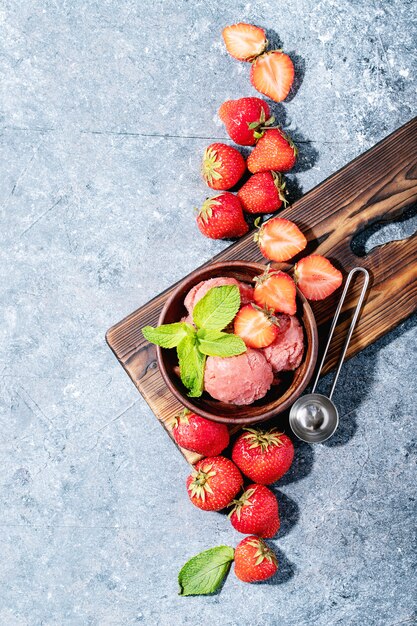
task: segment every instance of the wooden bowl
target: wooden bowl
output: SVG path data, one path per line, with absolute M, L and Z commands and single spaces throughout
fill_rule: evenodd
M 305 389 L 313 373 L 317 359 L 318 345 L 317 327 L 313 312 L 305 298 L 297 288 L 297 315 L 304 328 L 305 351 L 302 363 L 294 372 L 290 373 L 286 386 L 273 386 L 263 398 L 249 405 L 239 406 L 218 401 L 205 392 L 200 398 L 188 398 L 186 389 L 174 369 L 179 365 L 175 349 L 169 350 L 157 347 L 158 364 L 165 383 L 176 398 L 188 409 L 206 418 L 219 422 L 230 424 L 249 424 L 267 420 L 281 413 L 290 407 Z M 211 264 L 195 271 L 179 284 L 166 302 L 161 312 L 158 325 L 176 322 L 187 314 L 184 304 L 184 298 L 191 288 L 200 282 L 212 278 L 223 276 L 232 277 L 240 281 L 251 283 L 254 277 L 264 272 L 265 265 L 241 261 L 230 261 Z

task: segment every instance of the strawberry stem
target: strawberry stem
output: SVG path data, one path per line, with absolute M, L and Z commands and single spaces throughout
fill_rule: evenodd
M 248 433 L 243 437 L 251 444 L 250 449 L 260 447 L 262 452 L 264 452 L 271 446 L 276 446 L 280 447 L 284 445 L 281 438 L 284 433 L 278 431 L 275 427 L 267 431 L 259 429 L 247 428 L 243 428 Z

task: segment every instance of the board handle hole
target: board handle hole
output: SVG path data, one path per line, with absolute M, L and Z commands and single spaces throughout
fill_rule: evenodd
M 417 230 L 417 202 L 407 206 L 400 216 L 393 220 L 385 221 L 382 219 L 373 223 L 354 236 L 351 242 L 351 251 L 358 257 L 364 257 L 377 247 L 393 241 L 404 239 L 414 234 Z

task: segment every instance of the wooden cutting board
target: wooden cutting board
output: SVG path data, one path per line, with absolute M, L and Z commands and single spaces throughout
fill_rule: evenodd
M 301 228 L 308 240 L 307 254 L 313 252 L 327 256 L 345 273 L 355 266 L 360 265 L 368 269 L 371 276 L 371 284 L 361 316 L 352 338 L 347 355 L 351 357 L 392 329 L 413 312 L 417 307 L 417 233 L 407 239 L 391 242 L 375 248 L 366 256 L 359 258 L 350 250 L 353 237 L 373 223 L 393 220 L 417 200 L 417 117 L 409 122 L 316 187 L 291 206 L 280 212 L 280 216 L 292 220 Z M 174 285 L 109 329 L 106 335 L 107 342 L 120 362 L 157 417 L 170 433 L 167 421 L 182 408 L 166 387 L 157 366 L 155 348 L 143 339 L 141 328 L 148 324 L 155 326 L 162 308 Z M 346 301 L 331 347 L 324 372 L 328 372 L 335 366 L 360 288 L 359 278 Z M 243 260 L 265 262 L 253 240 L 252 232 L 209 261 Z M 313 305 L 321 341 L 325 338 L 341 290 L 329 298 Z M 189 463 L 197 462 L 200 456 L 181 449 Z

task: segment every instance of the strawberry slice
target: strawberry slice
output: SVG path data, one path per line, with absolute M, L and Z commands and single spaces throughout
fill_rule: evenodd
M 292 222 L 283 218 L 275 217 L 262 224 L 258 231 L 254 237 L 254 241 L 257 242 L 262 253 L 267 259 L 277 262 L 284 262 L 289 260 L 305 248 L 307 244 L 307 239 L 297 226 Z
M 254 301 L 261 307 L 265 307 L 272 310 L 290 315 L 295 315 L 297 307 L 296 304 L 296 287 L 292 278 L 284 272 L 271 270 L 268 268 L 262 275 L 256 278 L 256 285 L 254 291 Z
M 251 69 L 251 81 L 253 86 L 261 93 L 269 97 L 276 102 L 281 102 L 288 96 L 294 79 L 294 66 L 290 57 L 281 51 L 272 51 L 259 56 L 253 63 Z
M 295 265 L 294 272 L 295 280 L 299 288 L 306 298 L 313 301 L 321 300 L 326 298 L 339 288 L 342 283 L 343 277 L 341 272 L 333 266 L 327 258 L 319 255 L 311 255 L 302 259 Z
M 248 304 L 240 309 L 234 320 L 234 333 L 242 338 L 247 346 L 253 348 L 261 348 L 266 347 L 272 343 L 277 337 L 279 330 L 277 323 L 278 320 L 273 316 L 271 312 L 264 310 L 253 304 Z
M 240 61 L 250 61 L 261 54 L 265 49 L 267 41 L 265 32 L 263 29 L 250 24 L 242 23 L 238 23 L 233 25 L 225 27 L 222 32 L 223 37 L 227 50 L 231 56 Z

